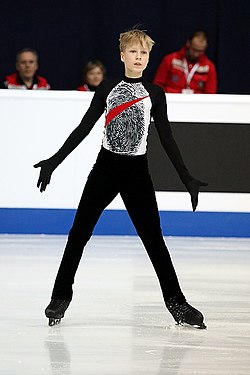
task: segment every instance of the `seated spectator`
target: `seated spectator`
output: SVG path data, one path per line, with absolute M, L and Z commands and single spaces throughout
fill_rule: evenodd
M 211 60 L 206 56 L 205 52 L 208 43 L 205 31 L 201 30 L 196 30 L 187 40 L 185 45 L 181 50 L 165 55 L 162 60 L 153 79 L 153 83 L 157 84 L 163 88 L 166 93 L 186 93 L 209 94 L 213 94 L 217 92 L 217 75 L 215 66 Z
M 13 89 L 18 89 L 39 90 L 43 89 L 48 90 L 50 89 L 50 85 L 45 78 L 38 75 L 36 73 L 38 69 L 38 56 L 37 52 L 33 49 L 29 48 L 21 49 L 17 54 L 16 59 L 16 72 L 13 73 L 5 77 L 5 79 L 2 85 L 1 84 L 2 88 Z
M 77 90 L 82 91 L 95 91 L 97 87 L 104 78 L 105 78 L 106 70 L 103 64 L 98 60 L 93 60 L 95 61 L 90 61 L 83 67 L 82 74 L 82 80 L 83 78 L 82 84 L 77 89 Z

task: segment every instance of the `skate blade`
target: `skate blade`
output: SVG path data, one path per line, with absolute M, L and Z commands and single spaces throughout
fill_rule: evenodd
M 54 326 L 60 324 L 61 320 L 61 318 L 49 318 L 49 322 L 48 325 L 50 326 Z
M 181 326 L 183 327 L 197 329 L 207 329 L 207 326 L 203 323 L 199 325 L 193 325 L 186 323 L 176 323 L 177 328 L 178 327 L 182 327 Z
M 207 326 L 203 323 L 200 325 L 196 326 L 197 329 L 207 329 Z

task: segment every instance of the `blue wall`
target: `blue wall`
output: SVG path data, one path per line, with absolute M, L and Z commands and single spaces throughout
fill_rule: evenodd
M 163 233 L 166 236 L 190 236 L 213 237 L 250 237 L 250 213 L 199 212 L 169 211 L 161 211 L 160 214 Z M 17 234 L 67 234 L 72 224 L 74 218 L 75 210 L 71 209 L 45 209 L 13 208 L 0 208 L 0 233 Z M 102 215 L 94 231 L 94 235 L 137 235 L 126 210 L 105 210 Z

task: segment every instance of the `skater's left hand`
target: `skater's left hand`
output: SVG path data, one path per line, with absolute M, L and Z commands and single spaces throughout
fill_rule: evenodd
M 193 211 L 195 211 L 197 207 L 198 203 L 198 196 L 199 190 L 201 186 L 207 186 L 208 184 L 204 182 L 194 179 L 185 184 L 186 187 L 191 196 L 191 199 Z

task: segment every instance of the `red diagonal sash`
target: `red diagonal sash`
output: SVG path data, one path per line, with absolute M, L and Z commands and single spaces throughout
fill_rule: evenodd
M 146 96 L 139 98 L 129 101 L 125 103 L 123 103 L 112 109 L 106 116 L 105 126 L 107 126 L 112 119 L 128 108 L 134 104 L 148 97 L 149 96 Z

